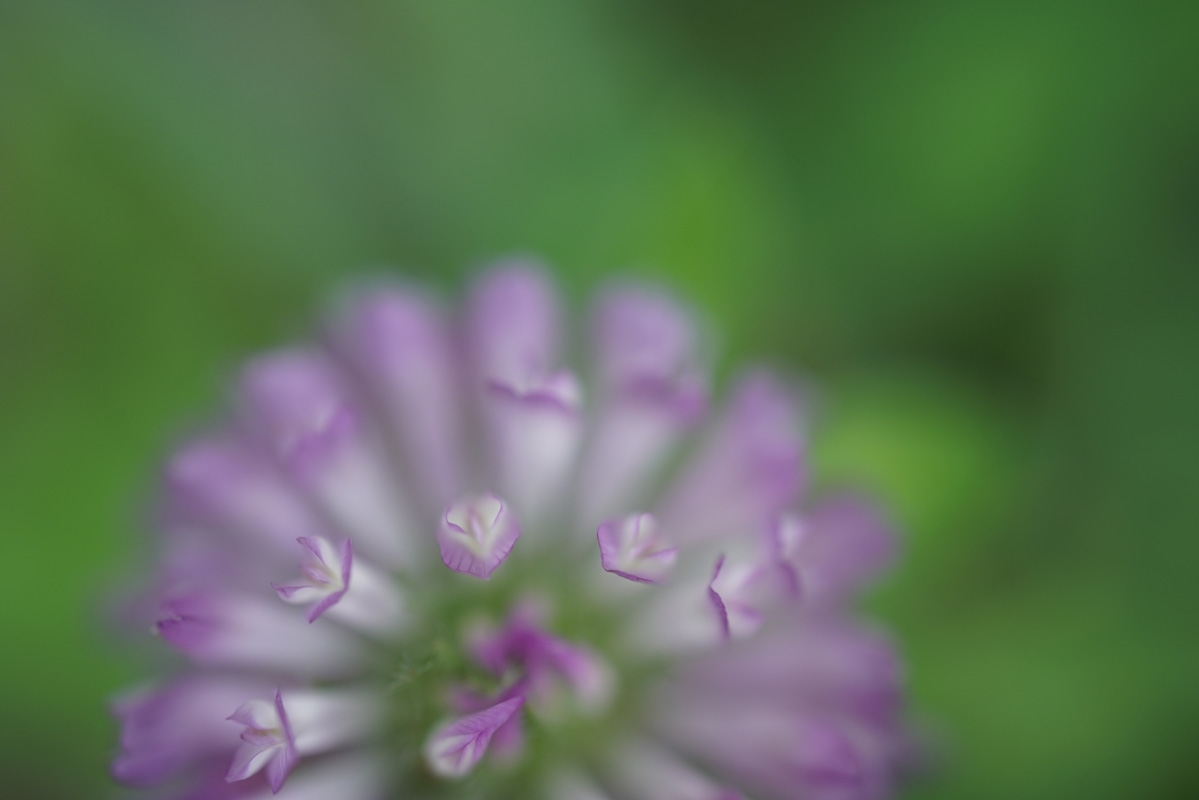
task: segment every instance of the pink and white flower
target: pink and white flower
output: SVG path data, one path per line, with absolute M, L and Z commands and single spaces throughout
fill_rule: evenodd
M 123 729 L 113 776 L 165 799 L 283 797 L 292 800 L 478 796 L 589 800 L 872 800 L 889 794 L 908 750 L 901 670 L 889 641 L 855 620 L 849 604 L 893 559 L 894 540 L 879 510 L 855 495 L 805 501 L 805 437 L 795 399 L 783 380 L 757 369 L 741 376 L 724 402 L 710 403 L 701 332 L 681 304 L 661 290 L 622 284 L 601 295 L 591 316 L 589 368 L 573 372 L 565 363 L 564 315 L 544 270 L 512 260 L 481 276 L 457 316 L 411 287 L 385 282 L 357 288 L 336 304 L 316 342 L 259 356 L 240 372 L 225 423 L 182 444 L 167 462 L 153 517 L 159 535 L 158 570 L 131 612 L 181 657 L 175 675 L 114 702 Z

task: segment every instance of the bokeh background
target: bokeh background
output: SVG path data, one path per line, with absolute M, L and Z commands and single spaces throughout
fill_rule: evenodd
M 129 578 L 138 551 L 137 502 L 173 434 L 210 412 L 239 357 L 297 335 L 343 276 L 387 267 L 453 292 L 488 257 L 534 251 L 552 263 L 573 304 L 612 274 L 642 275 L 676 286 L 722 330 L 722 366 L 753 357 L 777 364 L 819 385 L 816 448 L 820 481 L 865 483 L 884 496 L 905 529 L 905 563 L 869 603 L 905 644 L 916 711 L 940 746 L 940 771 L 909 790 L 910 798 L 1194 798 L 1199 691 L 1196 413 L 1199 409 L 1199 36 L 1193 3 L 1070 2 L 587 0 L 430 0 L 426 2 L 0 2 L 0 794 L 29 799 L 108 797 L 106 763 L 116 736 L 103 701 L 140 671 L 102 625 L 105 591 Z

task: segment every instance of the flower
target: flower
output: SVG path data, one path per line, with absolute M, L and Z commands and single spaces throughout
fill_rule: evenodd
M 654 289 L 621 285 L 601 295 L 592 315 L 589 370 L 579 376 L 564 367 L 563 319 L 548 275 L 535 265 L 510 261 L 481 276 L 456 317 L 411 287 L 388 283 L 358 287 L 335 306 L 316 343 L 269 353 L 250 361 L 238 377 L 226 420 L 181 445 L 168 460 L 152 507 L 159 547 L 157 571 L 131 612 L 181 657 L 173 675 L 121 697 L 112 706 L 123 727 L 113 775 L 160 798 L 295 798 L 489 797 L 727 800 L 734 798 L 844 800 L 884 797 L 895 781 L 908 748 L 900 667 L 889 641 L 854 617 L 852 599 L 893 559 L 893 538 L 882 515 L 864 498 L 843 494 L 807 502 L 805 444 L 796 402 L 786 384 L 762 369 L 744 373 L 711 412 L 701 340 L 691 316 L 672 296 Z

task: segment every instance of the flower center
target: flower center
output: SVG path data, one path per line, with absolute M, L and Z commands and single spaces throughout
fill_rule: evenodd
M 438 573 L 436 591 L 424 591 L 419 598 L 430 605 L 414 616 L 428 622 L 399 641 L 389 668 L 390 737 L 412 791 L 419 796 L 459 796 L 464 780 L 487 796 L 514 796 L 549 764 L 576 763 L 594 752 L 595 741 L 614 736 L 635 718 L 638 694 L 650 666 L 630 656 L 617 635 L 622 620 L 616 609 L 599 604 L 579 584 L 579 573 L 561 566 L 578 562 L 578 555 L 543 550 L 524 553 L 518 546 L 490 581 L 478 581 L 468 574 Z

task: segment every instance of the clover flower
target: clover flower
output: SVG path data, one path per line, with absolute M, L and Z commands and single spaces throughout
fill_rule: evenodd
M 906 748 L 899 665 L 887 639 L 855 620 L 849 604 L 892 557 L 892 536 L 871 504 L 852 495 L 805 501 L 806 452 L 795 401 L 786 385 L 762 370 L 743 374 L 711 414 L 698 332 L 689 314 L 666 293 L 636 286 L 616 287 L 598 298 L 588 339 L 589 372 L 565 369 L 561 310 L 544 271 L 515 261 L 498 266 L 476 281 L 460 314 L 452 316 L 420 292 L 395 284 L 364 286 L 342 298 L 315 343 L 269 353 L 250 361 L 238 377 L 228 418 L 180 446 L 165 466 L 152 517 L 160 546 L 156 574 L 134 611 L 179 658 L 171 677 L 129 693 L 113 704 L 123 729 L 113 775 L 160 798 L 261 798 L 365 800 L 468 797 L 598 800 L 867 799 L 887 795 Z

